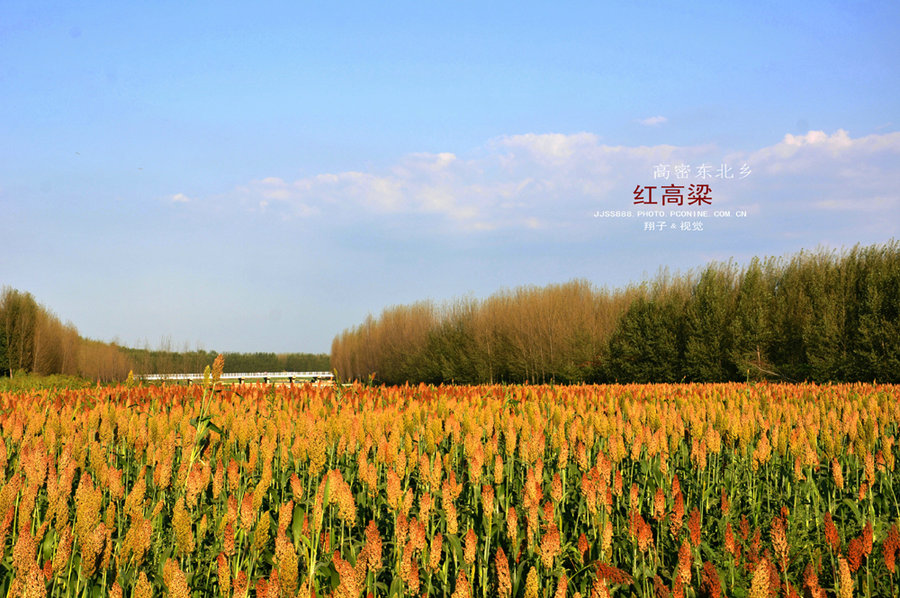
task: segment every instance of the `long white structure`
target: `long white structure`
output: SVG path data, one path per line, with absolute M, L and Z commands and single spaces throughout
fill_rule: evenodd
M 333 380 L 334 376 L 332 372 L 320 371 L 316 372 L 266 372 L 222 373 L 220 380 L 235 380 L 239 383 L 250 379 L 257 380 L 262 379 L 266 384 L 271 380 L 287 380 L 291 383 L 295 380 L 309 381 L 324 380 Z M 136 376 L 140 379 L 147 381 L 199 381 L 203 379 L 203 373 L 192 373 L 188 374 L 151 374 Z

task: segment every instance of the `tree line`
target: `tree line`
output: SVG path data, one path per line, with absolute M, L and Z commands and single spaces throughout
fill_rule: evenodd
M 126 379 L 130 371 L 135 374 L 166 373 L 197 373 L 213 362 L 218 352 L 198 350 L 192 351 L 155 350 L 131 348 L 81 337 L 73 323 L 63 324 L 53 312 L 37 302 L 30 293 L 6 287 L 0 293 L 0 376 L 9 376 L 18 372 L 43 375 L 62 374 L 106 382 Z M 294 353 L 232 353 L 225 353 L 225 372 L 296 371 L 330 371 L 330 357 L 326 354 Z
M 224 373 L 256 372 L 307 371 L 331 371 L 329 354 L 256 352 L 252 353 L 224 352 Z M 201 350 L 177 352 L 177 351 L 128 348 L 124 350 L 133 365 L 134 374 L 165 373 L 193 373 L 202 372 L 204 368 L 212 362 L 219 353 L 215 351 L 205 351 Z
M 6 287 L 0 292 L 0 376 L 9 376 L 18 372 L 46 375 L 59 374 L 84 377 L 93 380 L 106 381 L 125 378 L 129 370 L 129 363 L 119 347 L 112 343 L 105 343 L 82 338 L 72 323 L 63 324 L 53 312 L 37 302 L 30 293 Z
M 788 257 L 755 258 L 743 267 L 729 261 L 679 275 L 663 272 L 651 281 L 615 290 L 597 288 L 583 279 L 554 285 L 503 290 L 483 300 L 464 298 L 440 306 L 428 301 L 392 307 L 335 337 L 331 355 L 336 374 L 345 379 L 374 379 L 385 383 L 576 382 L 709 382 L 772 379 L 786 381 L 865 381 L 900 382 L 900 245 L 892 240 L 887 244 L 853 248 L 848 251 L 803 251 Z

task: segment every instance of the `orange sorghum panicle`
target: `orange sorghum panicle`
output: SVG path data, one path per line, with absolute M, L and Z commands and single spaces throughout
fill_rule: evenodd
M 224 366 L 224 357 L 222 354 L 218 354 L 213 363 L 212 370 L 212 380 L 211 380 L 213 384 L 217 383 L 220 379 L 223 372 Z
M 81 564 L 83 576 L 88 577 L 93 576 L 96 570 L 97 560 L 104 548 L 104 541 L 106 537 L 106 531 L 105 524 L 100 523 L 91 533 L 84 537 L 80 538 L 81 550 Z
M 365 548 L 367 560 L 367 566 L 368 570 L 376 573 L 381 569 L 382 561 L 382 540 L 374 520 L 370 520 L 365 529 L 365 533 L 366 541 Z
M 293 473 L 290 478 L 289 481 L 294 500 L 299 502 L 303 500 L 304 496 L 304 490 L 303 485 L 296 473 Z
M 159 489 L 164 490 L 168 488 L 171 482 L 172 467 L 174 456 L 164 456 L 157 464 L 154 470 L 154 481 Z M 172 450 L 174 451 L 174 446 Z
M 110 529 L 115 527 L 116 517 L 116 502 L 110 501 L 108 504 L 103 521 L 106 525 Z
M 507 458 L 511 458 L 515 452 L 517 438 L 515 425 L 511 419 L 504 431 L 505 451 Z
M 600 578 L 598 577 L 595 581 L 593 585 L 591 594 L 591 598 L 610 598 L 610 596 L 605 579 Z
M 408 588 L 413 595 L 419 590 L 420 585 L 419 570 L 414 550 L 410 549 L 404 552 L 404 561 L 409 562 L 406 566 L 407 571 L 405 579 Z
M 282 533 L 286 531 L 291 522 L 293 516 L 294 502 L 291 500 L 284 504 L 279 508 L 278 519 L 278 525 L 277 529 L 278 533 Z
M 277 569 L 280 586 L 287 594 L 293 596 L 296 591 L 298 583 L 298 570 L 299 559 L 293 544 L 290 542 L 285 534 L 282 532 L 278 534 L 275 543 L 275 562 Z
M 188 475 L 186 487 L 186 501 L 187 505 L 193 508 L 197 505 L 198 498 L 202 492 L 204 492 L 210 481 L 210 470 L 208 466 L 200 464 L 195 464 Z
M 769 598 L 769 571 L 767 559 L 762 558 L 757 564 L 752 577 L 750 593 L 750 598 Z
M 557 471 L 554 475 L 551 485 L 551 498 L 556 505 L 561 502 L 563 498 L 563 493 L 561 479 L 560 475 Z
M 654 499 L 654 507 L 653 518 L 658 521 L 662 520 L 665 514 L 666 506 L 665 496 L 663 492 L 662 488 L 657 488 Z
M 544 527 L 547 528 L 554 520 L 554 507 L 552 502 L 546 501 L 543 505 L 542 514 L 544 523 Z
M 839 589 L 839 594 L 840 598 L 852 598 L 853 594 L 853 581 L 849 566 L 846 560 L 842 556 L 838 556 L 838 563 L 837 574 Z
M 539 510 L 536 506 L 532 506 L 527 512 L 526 521 L 527 547 L 531 548 L 534 546 L 535 540 L 535 536 L 539 527 Z
M 37 546 L 29 531 L 26 529 L 21 531 L 13 549 L 12 568 L 20 575 L 24 575 L 27 571 L 36 566 L 35 558 Z
M 861 539 L 856 536 L 849 541 L 847 551 L 847 561 L 851 572 L 856 572 L 861 565 L 863 556 L 863 545 Z
M 644 520 L 642 516 L 638 515 L 638 532 L 637 537 L 639 550 L 642 552 L 647 552 L 652 544 L 653 542 L 653 534 L 652 529 L 648 523 Z
M 165 505 L 165 498 L 160 498 L 154 506 L 151 512 L 151 519 L 155 519 L 162 511 Z
M 259 579 L 257 582 L 256 594 L 257 598 L 279 598 L 281 592 L 277 569 L 273 569 L 268 579 Z
M 630 509 L 636 511 L 638 510 L 639 504 L 639 488 L 637 484 L 633 483 L 630 489 L 629 500 Z
M 54 574 L 59 575 L 63 575 L 66 571 L 71 553 L 73 538 L 69 524 L 66 524 L 61 534 L 53 559 L 52 569 Z
M 559 553 L 561 548 L 560 535 L 559 531 L 555 525 L 551 525 L 549 530 L 543 536 L 540 549 L 542 565 L 548 570 L 553 568 L 554 560 Z
M 123 473 L 123 471 L 114 468 L 110 468 L 108 472 L 107 480 L 109 487 L 110 496 L 114 499 L 119 500 L 124 496 L 124 487 L 121 482 Z
M 240 570 L 235 577 L 233 583 L 233 598 L 246 598 L 249 585 L 249 580 L 246 573 L 242 570 Z
M 179 555 L 187 555 L 194 551 L 194 536 L 190 514 L 185 508 L 183 499 L 179 498 L 173 509 L 172 522 L 172 527 Z
M 442 553 L 442 549 L 443 537 L 441 533 L 437 533 L 432 540 L 429 556 L 429 569 L 432 571 L 436 571 L 440 565 Z
M 517 537 L 517 526 L 518 522 L 515 506 L 510 506 L 508 509 L 506 519 L 506 526 L 507 536 L 514 548 L 515 548 Z
M 464 557 L 465 562 L 470 566 L 474 564 L 477 546 L 477 538 L 472 528 L 469 528 L 465 536 Z
M 449 534 L 456 534 L 458 531 L 458 521 L 457 512 L 455 504 L 452 501 L 445 505 L 446 529 Z
M 433 495 L 429 492 L 423 492 L 419 498 L 419 519 L 426 523 L 428 522 L 433 505 Z
M 785 518 L 776 515 L 772 522 L 771 536 L 773 548 L 779 564 L 784 572 L 787 570 L 789 548 L 787 540 Z
M 461 569 L 455 583 L 455 589 L 451 597 L 452 598 L 472 598 L 471 588 L 464 570 Z
M 224 554 L 220 552 L 217 558 L 218 584 L 219 591 L 223 598 L 229 598 L 231 591 L 231 581 L 229 564 Z
M 153 588 L 148 579 L 145 572 L 141 571 L 139 574 L 138 579 L 131 594 L 132 598 L 153 598 Z
M 843 490 L 844 486 L 844 480 L 841 466 L 837 459 L 833 458 L 831 466 L 832 476 L 834 480 L 835 485 L 839 490 Z
M 861 538 L 863 555 L 867 557 L 871 554 L 873 547 L 873 528 L 872 521 L 868 520 L 864 526 Z
M 708 596 L 712 598 L 719 598 L 722 596 L 721 583 L 716 567 L 711 562 L 707 561 L 703 563 L 702 582 L 702 586 L 705 590 Z
M 832 516 L 830 511 L 825 513 L 824 518 L 824 530 L 825 536 L 834 553 L 838 553 L 840 550 L 841 540 L 837 529 L 833 522 Z
M 75 497 L 76 506 L 75 527 L 75 535 L 79 538 L 84 538 L 93 532 L 100 520 L 101 506 L 103 492 L 101 488 L 95 488 L 92 479 L 88 473 L 83 473 Z
M 688 524 L 691 542 L 695 546 L 699 546 L 701 541 L 701 532 L 700 513 L 698 509 L 694 508 L 691 512 Z
M 886 567 L 893 576 L 896 570 L 896 555 L 900 547 L 900 534 L 896 525 L 892 525 L 883 543 L 883 554 Z
M 411 591 L 413 591 L 411 586 L 418 583 L 417 574 L 414 580 L 413 572 L 414 568 L 417 571 L 414 561 L 414 548 L 411 540 L 404 546 L 400 560 L 400 567 L 399 576 Z
M 335 477 L 337 486 L 338 516 L 343 523 L 351 527 L 355 524 L 356 516 L 356 504 L 349 484 L 343 480 L 342 476 L 338 473 Z
M 395 544 L 398 549 L 404 545 L 409 531 L 409 522 L 401 512 L 397 517 L 395 528 Z
M 427 540 L 426 542 L 427 533 L 425 525 L 413 518 L 409 527 L 410 541 L 412 541 L 417 551 L 424 551 L 427 547 Z
M 240 526 L 245 532 L 249 533 L 253 527 L 256 517 L 256 513 L 253 507 L 253 494 L 250 492 L 245 492 L 240 507 L 240 517 L 239 515 Z
M 585 556 L 589 549 L 589 545 L 588 541 L 584 532 L 582 532 L 577 541 L 577 546 L 582 558 L 583 563 L 585 559 Z
M 604 525 L 601 534 L 601 548 L 603 556 L 608 558 L 611 554 L 612 532 L 613 526 L 611 521 L 607 521 Z
M 394 470 L 395 469 L 388 469 L 387 474 L 386 493 L 388 505 L 391 510 L 399 509 L 402 505 L 402 501 L 403 499 L 400 478 Z
M 227 483 L 228 491 L 232 494 L 236 493 L 240 486 L 240 465 L 233 457 L 229 462 L 227 469 Z
M 137 480 L 126 498 L 123 515 L 133 518 L 143 516 L 143 511 L 146 487 L 146 480 L 143 468 L 137 477 Z
M 812 562 L 808 563 L 804 571 L 804 585 L 812 598 L 826 598 L 824 590 L 820 587 L 818 577 Z
M 223 553 L 229 558 L 235 553 L 235 534 L 233 524 L 229 521 L 225 526 L 223 533 Z
M 254 531 L 253 542 L 253 548 L 257 553 L 261 553 L 269 542 L 269 530 L 271 523 L 271 518 L 267 510 L 261 514 Z
M 593 480 L 586 474 L 583 474 L 582 477 L 581 488 L 581 492 L 585 499 L 587 510 L 591 516 L 595 515 L 597 510 L 597 495 Z
M 568 585 L 568 577 L 564 572 L 559 579 L 554 596 L 554 598 L 565 598 L 566 596 Z
M 104 526 L 106 524 L 101 524 L 104 528 L 104 548 L 103 557 L 101 563 L 101 571 L 107 571 L 112 557 L 113 544 L 112 541 L 112 534 L 113 528 Z
M 737 559 L 739 553 L 737 547 L 733 533 L 733 530 L 730 522 L 726 522 L 724 545 L 727 551 L 731 554 L 733 558 Z
M 494 499 L 495 495 L 493 486 L 488 484 L 482 485 L 481 499 L 483 516 L 490 521 L 493 516 Z
M 688 540 L 684 540 L 679 550 L 678 561 L 678 570 L 681 582 L 685 585 L 689 585 L 691 580 L 691 566 L 692 562 L 691 545 Z
M 529 468 L 526 474 L 526 478 L 525 485 L 523 489 L 523 503 L 526 508 L 529 508 L 538 506 L 543 497 L 543 491 L 541 487 L 540 477 L 537 473 L 535 468 Z
M 169 595 L 175 598 L 190 598 L 191 594 L 190 589 L 188 588 L 186 576 L 178 564 L 176 560 L 168 559 L 165 564 L 163 574 L 165 586 L 168 588 Z
M 525 586 L 525 598 L 538 598 L 539 594 L 539 587 L 538 576 L 536 568 L 533 565 L 527 574 Z
M 497 576 L 497 594 L 502 598 L 510 597 L 512 589 L 509 565 L 507 558 L 502 547 L 498 547 L 495 557 L 495 564 Z

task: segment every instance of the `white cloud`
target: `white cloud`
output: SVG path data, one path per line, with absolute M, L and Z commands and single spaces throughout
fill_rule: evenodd
M 191 201 L 191 198 L 182 193 L 178 193 L 171 196 L 170 199 L 172 202 L 179 203 L 186 203 Z
M 660 115 L 656 116 L 650 117 L 637 121 L 641 124 L 645 126 L 654 126 L 662 124 L 667 122 L 667 118 L 663 116 Z
M 845 129 L 829 134 L 823 131 L 811 131 L 803 135 L 786 135 L 779 143 L 744 154 L 734 154 L 735 159 L 746 160 L 754 169 L 749 184 L 737 198 L 745 202 L 756 196 L 761 214 L 778 215 L 780 220 L 770 220 L 773 230 L 780 230 L 784 236 L 795 235 L 799 238 L 810 238 L 813 246 L 823 238 L 842 239 L 849 245 L 873 237 L 881 241 L 900 233 L 900 132 L 877 134 L 854 138 Z
M 900 132 L 854 138 L 843 129 L 831 134 L 816 130 L 803 135 L 788 135 L 769 147 L 725 153 L 714 145 L 686 146 L 616 146 L 602 144 L 593 133 L 508 135 L 491 140 L 471 158 L 448 153 L 414 153 L 406 156 L 381 172 L 349 171 L 317 174 L 290 182 L 276 177 L 261 178 L 239 189 L 254 209 L 266 202 L 266 211 L 278 211 L 285 217 L 327 216 L 334 222 L 406 217 L 415 218 L 414 225 L 475 231 L 538 228 L 545 231 L 587 220 L 596 209 L 631 209 L 634 186 L 654 184 L 654 167 L 659 164 L 712 164 L 714 169 L 727 161 L 736 179 L 712 181 L 717 205 L 734 209 L 750 208 L 762 217 L 801 208 L 827 213 L 871 211 L 874 204 L 898 221 Z M 743 163 L 750 167 L 751 175 L 739 181 L 737 176 Z M 844 221 L 826 223 L 838 228 Z
M 876 134 L 854 139 L 850 137 L 847 131 L 840 129 L 830 136 L 823 131 L 810 131 L 805 135 L 786 135 L 780 143 L 750 153 L 749 159 L 773 174 L 782 173 L 793 173 L 818 169 L 826 164 L 853 169 L 866 166 L 868 160 L 874 157 L 900 153 L 900 132 L 891 133 L 880 135 Z
M 597 146 L 597 135 L 583 132 L 571 135 L 557 134 L 527 134 L 501 137 L 493 143 L 497 146 L 508 148 L 512 150 L 523 149 L 528 152 L 530 156 L 542 163 L 557 163 L 571 159 L 576 153 L 581 154 Z

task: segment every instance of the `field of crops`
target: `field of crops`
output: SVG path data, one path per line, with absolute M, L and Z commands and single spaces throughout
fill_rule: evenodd
M 466 596 L 569 597 L 642 596 L 896 596 L 900 585 L 895 563 L 900 544 L 896 437 L 900 420 L 900 387 L 871 385 L 708 385 L 381 387 L 244 386 L 217 388 L 213 375 L 204 385 L 26 391 L 0 394 L 0 591 L 6 596 Z

